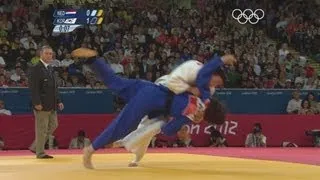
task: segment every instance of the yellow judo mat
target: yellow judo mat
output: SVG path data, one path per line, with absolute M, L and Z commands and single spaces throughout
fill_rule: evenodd
M 93 160 L 96 170 L 87 170 L 82 167 L 81 161 L 82 155 L 56 155 L 54 159 L 44 160 L 38 160 L 31 156 L 0 156 L 0 180 L 101 180 L 173 180 L 249 180 L 253 179 L 258 180 L 316 180 L 320 179 L 320 166 L 280 162 L 221 157 L 203 155 L 183 154 L 178 153 L 174 154 L 158 153 L 152 153 L 146 155 L 139 167 L 128 167 L 128 162 L 132 159 L 132 154 L 100 154 L 94 155 Z

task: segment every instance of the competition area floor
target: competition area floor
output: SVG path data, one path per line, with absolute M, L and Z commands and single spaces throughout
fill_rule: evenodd
M 108 149 L 100 151 L 94 155 L 93 160 L 96 170 L 87 170 L 82 167 L 81 160 L 82 158 L 81 151 L 65 150 L 48 151 L 48 154 L 54 155 L 55 159 L 43 160 L 35 159 L 33 155 L 27 151 L 4 151 L 0 152 L 0 180 L 88 180 L 100 179 L 111 180 L 129 180 L 133 179 L 142 180 L 176 180 L 174 179 L 193 180 L 197 179 L 206 180 L 249 180 L 253 179 L 262 180 L 315 180 L 320 178 L 320 149 L 312 148 L 270 148 L 260 149 L 238 148 L 223 148 L 219 149 L 213 148 L 177 148 L 173 149 L 150 149 L 141 163 L 139 167 L 127 167 L 128 163 L 133 156 L 129 154 L 123 149 Z

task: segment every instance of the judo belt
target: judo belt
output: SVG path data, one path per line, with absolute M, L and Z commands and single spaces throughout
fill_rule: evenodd
M 169 89 L 168 94 L 166 98 L 165 110 L 166 108 L 165 113 L 166 114 L 164 114 L 167 119 L 168 117 L 169 119 L 171 110 L 173 99 L 175 94 L 171 91 Z

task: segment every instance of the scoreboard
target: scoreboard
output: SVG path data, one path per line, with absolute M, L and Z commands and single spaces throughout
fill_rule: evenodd
M 73 31 L 77 28 L 82 27 L 85 25 L 100 25 L 103 21 L 103 19 L 104 11 L 100 9 L 84 9 L 76 10 L 72 9 L 68 10 L 69 9 L 65 9 L 61 10 L 56 10 L 53 15 L 54 19 L 54 23 L 53 21 L 54 27 L 53 32 L 56 33 L 68 33 Z

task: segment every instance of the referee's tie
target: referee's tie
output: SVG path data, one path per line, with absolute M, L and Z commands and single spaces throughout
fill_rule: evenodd
M 47 67 L 49 74 L 50 77 L 53 77 L 53 67 L 51 65 L 47 66 Z

